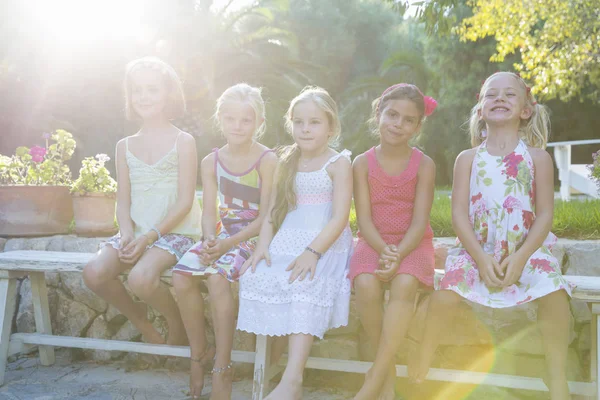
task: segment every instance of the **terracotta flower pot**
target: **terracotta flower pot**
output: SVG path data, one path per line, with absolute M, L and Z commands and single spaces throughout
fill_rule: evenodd
M 75 231 L 78 235 L 91 236 L 106 236 L 114 234 L 117 230 L 114 226 L 116 198 L 115 194 L 95 193 L 86 193 L 85 195 L 75 194 L 72 195 L 73 206 L 75 218 Z
M 0 236 L 32 236 L 62 234 L 68 233 L 73 216 L 73 208 L 68 186 L 0 186 Z

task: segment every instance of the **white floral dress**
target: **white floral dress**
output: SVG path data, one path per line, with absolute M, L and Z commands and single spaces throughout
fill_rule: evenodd
M 346 149 L 328 160 L 321 169 L 311 172 L 298 172 L 295 178 L 297 201 L 296 209 L 289 211 L 269 247 L 271 266 L 267 266 L 264 260 L 258 264 L 254 273 L 249 270 L 239 278 L 240 288 L 239 293 L 240 303 L 237 329 L 261 335 L 278 336 L 303 333 L 321 338 L 328 329 L 346 325 L 348 320 L 351 285 L 347 276 L 352 248 L 352 234 L 348 224 L 336 241 L 323 255 L 317 264 L 315 276 L 312 281 L 306 278 L 302 281 L 296 280 L 290 284 L 289 279 L 291 272 L 285 270 L 319 234 L 332 217 L 333 183 L 326 168 L 341 157 L 349 158 L 351 153 Z
M 485 142 L 480 145 L 473 161 L 470 182 L 470 193 L 469 216 L 477 238 L 486 253 L 493 255 L 498 262 L 515 252 L 522 245 L 535 218 L 535 186 L 533 161 L 525 143 L 521 140 L 513 152 L 504 157 L 493 156 L 488 153 Z M 567 281 L 562 277 L 558 261 L 549 250 L 556 242 L 556 235 L 549 233 L 542 246 L 529 258 L 517 283 L 505 288 L 488 288 L 480 278 L 478 269 L 473 259 L 458 240 L 456 246 L 449 250 L 445 265 L 446 273 L 439 283 L 438 289 L 452 290 L 468 300 L 482 305 L 497 308 L 509 307 L 529 302 L 562 289 L 571 295 L 571 289 Z

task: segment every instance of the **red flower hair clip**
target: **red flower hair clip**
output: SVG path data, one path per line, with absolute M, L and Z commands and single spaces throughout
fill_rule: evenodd
M 411 86 L 415 88 L 423 97 L 424 105 L 424 116 L 429 116 L 433 113 L 439 103 L 432 97 L 423 95 L 420 89 L 415 85 L 404 83 L 400 83 L 391 86 L 384 90 L 380 98 L 379 103 L 377 107 L 377 116 L 380 113 L 379 106 L 381 103 L 381 99 L 389 92 L 394 89 L 401 87 L 407 87 Z

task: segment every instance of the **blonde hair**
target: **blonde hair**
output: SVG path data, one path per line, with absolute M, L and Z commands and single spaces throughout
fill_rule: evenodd
M 257 141 L 262 137 L 266 129 L 266 124 L 265 103 L 262 97 L 262 89 L 260 88 L 253 87 L 245 83 L 240 83 L 226 89 L 217 100 L 216 109 L 214 116 L 217 125 L 221 130 L 220 121 L 220 117 L 221 109 L 225 103 L 234 101 L 241 102 L 247 102 L 255 112 L 256 124 L 262 119 L 262 123 L 255 129 L 254 137 Z
M 278 230 L 289 210 L 296 208 L 296 195 L 294 189 L 298 162 L 300 155 L 300 150 L 297 144 L 281 147 L 278 152 L 279 160 L 279 167 L 276 179 L 276 200 L 272 211 L 271 218 L 275 231 Z M 285 115 L 285 127 L 288 134 L 293 135 L 293 113 L 295 106 L 301 102 L 308 101 L 313 101 L 327 116 L 330 130 L 332 134 L 329 140 L 330 145 L 335 146 L 337 143 L 341 134 L 341 123 L 339 118 L 337 105 L 333 99 L 325 89 L 315 86 L 307 86 L 302 90 L 300 94 L 293 99 Z
M 513 77 L 518 83 L 525 100 L 525 105 L 531 109 L 533 114 L 527 119 L 521 119 L 519 129 L 519 137 L 525 141 L 528 146 L 540 148 L 545 148 L 548 140 L 550 129 L 550 118 L 548 110 L 544 105 L 538 104 L 525 81 L 517 74 L 510 72 L 497 72 L 486 79 L 480 90 L 477 104 L 472 108 L 470 117 L 468 121 L 471 140 L 471 145 L 475 147 L 481 144 L 484 139 L 482 132 L 486 127 L 486 122 L 479 118 L 478 112 L 485 97 L 485 92 L 488 90 L 491 79 L 502 74 L 507 74 Z
M 410 84 L 402 84 L 386 89 L 381 96 L 372 102 L 372 109 L 371 116 L 367 122 L 371 135 L 375 137 L 379 137 L 379 120 L 382 112 L 385 108 L 386 104 L 391 100 L 408 100 L 414 103 L 419 112 L 421 123 L 425 118 L 425 111 L 424 96 L 417 86 Z
M 131 96 L 132 88 L 132 74 L 142 69 L 147 69 L 156 71 L 160 73 L 163 79 L 168 92 L 165 110 L 165 114 L 168 119 L 175 119 L 183 116 L 186 110 L 185 100 L 181 81 L 173 68 L 168 64 L 156 57 L 144 57 L 132 61 L 126 65 L 125 81 L 124 84 L 126 101 L 125 108 L 126 118 L 133 121 L 139 117 L 132 106 Z

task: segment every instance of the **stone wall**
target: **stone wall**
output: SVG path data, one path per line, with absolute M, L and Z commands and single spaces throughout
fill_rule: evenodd
M 502 373 L 515 373 L 527 376 L 544 376 L 544 362 L 541 338 L 535 323 L 535 306 L 498 310 L 484 308 L 475 310 L 465 304 L 454 323 L 444 334 L 435 365 L 446 368 L 470 368 L 474 370 Z M 47 276 L 53 333 L 63 335 L 124 340 L 141 340 L 140 334 L 130 322 L 114 308 L 96 296 L 85 286 L 80 273 L 54 273 Z M 349 325 L 329 332 L 323 340 L 316 341 L 311 352 L 312 356 L 355 360 L 368 358 L 372 351 L 363 334 L 355 308 L 352 303 Z M 590 327 L 591 315 L 586 305 L 572 300 L 571 307 L 573 316 L 571 342 L 569 353 L 569 378 L 574 380 L 587 379 L 590 361 Z M 561 262 L 563 274 L 593 276 L 600 275 L 600 241 L 580 241 L 561 239 L 553 251 Z M 82 252 L 95 252 L 102 238 L 86 238 L 67 235 L 37 238 L 0 239 L 0 251 L 31 250 Z M 15 319 L 15 328 L 18 333 L 35 331 L 29 279 L 20 281 L 18 309 Z M 107 361 L 116 358 L 128 357 L 137 362 L 156 358 L 121 353 L 85 350 L 76 352 L 77 356 Z M 422 328 L 428 295 L 423 294 L 410 331 L 411 338 L 418 339 Z M 234 349 L 253 351 L 255 340 L 252 334 L 236 331 Z M 166 322 L 150 308 L 147 314 L 157 329 L 166 335 Z M 398 355 L 398 362 L 405 363 L 414 341 L 407 338 L 405 345 Z M 205 307 L 209 341 L 214 341 L 209 307 Z M 435 239 L 439 249 L 454 243 L 452 238 Z M 250 376 L 253 366 L 246 364 L 236 372 Z M 345 383 L 351 380 L 337 374 L 340 379 L 330 378 Z

